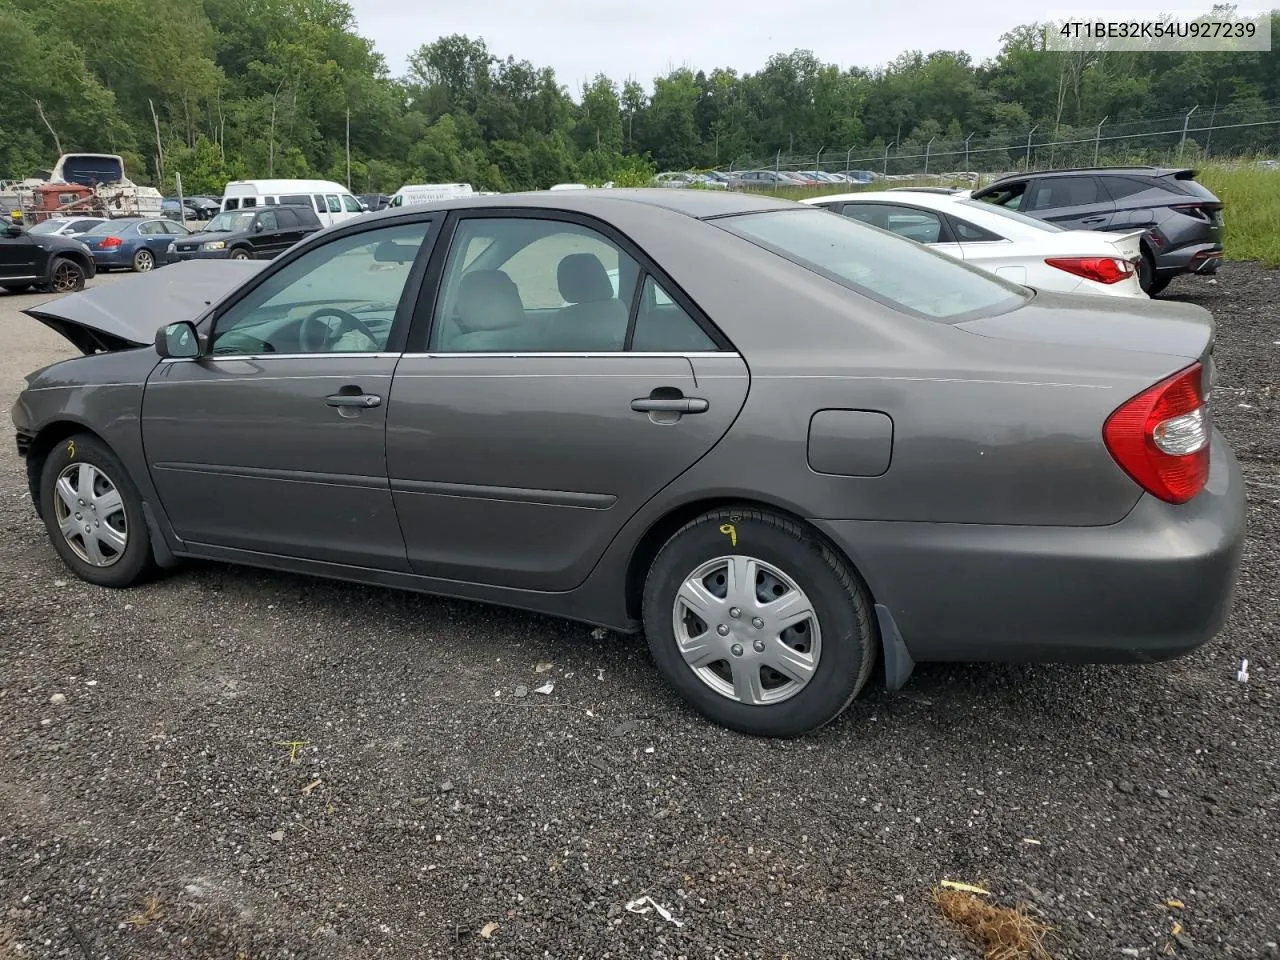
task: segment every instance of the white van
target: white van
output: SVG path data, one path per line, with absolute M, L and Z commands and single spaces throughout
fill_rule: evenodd
M 472 196 L 474 191 L 470 183 L 451 183 L 447 184 L 410 184 L 402 186 L 393 197 L 388 206 L 395 207 L 417 205 Z
M 322 223 L 326 228 L 360 215 L 364 210 L 359 201 L 344 187 L 332 181 L 293 179 L 265 179 L 227 182 L 221 209 L 226 211 L 282 204 L 311 206 Z

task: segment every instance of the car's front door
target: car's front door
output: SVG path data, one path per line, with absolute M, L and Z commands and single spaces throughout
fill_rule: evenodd
M 256 214 L 254 222 L 251 226 L 248 241 L 251 247 L 254 259 L 272 259 L 286 247 L 279 232 L 279 219 L 276 209 L 265 209 Z
M 162 504 L 178 536 L 195 544 L 380 569 L 407 570 L 405 550 L 388 484 L 384 440 L 391 381 L 428 255 L 433 222 L 427 219 L 344 233 L 267 273 L 264 278 L 201 325 L 209 340 L 204 357 L 161 362 L 148 380 L 143 403 L 143 437 L 148 464 Z
M 746 396 L 746 368 L 727 343 L 667 281 L 648 276 L 637 251 L 629 252 L 620 239 L 590 225 L 540 212 L 537 217 L 470 215 L 457 220 L 444 263 L 438 298 L 416 318 L 408 349 L 395 374 L 387 425 L 388 467 L 392 489 L 414 571 L 429 576 L 535 590 L 567 590 L 582 582 L 622 525 L 647 501 L 704 455 L 728 429 Z
M 0 221 L 0 282 L 33 282 L 38 279 L 39 269 L 38 259 L 41 251 L 33 239 L 24 232 L 16 236 L 9 236 L 10 225 L 8 221 Z

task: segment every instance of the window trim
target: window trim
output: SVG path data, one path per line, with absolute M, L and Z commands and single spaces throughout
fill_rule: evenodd
M 644 275 L 651 275 L 717 346 L 717 356 L 739 353 L 732 342 L 655 261 L 613 225 L 593 216 L 573 211 L 532 207 L 457 208 L 449 211 L 437 236 L 436 248 L 422 285 L 409 328 L 404 352 L 406 356 L 456 357 L 497 356 L 513 358 L 562 356 L 640 356 L 625 349 L 604 353 L 518 351 L 484 354 L 428 350 L 434 331 L 436 309 L 442 296 L 445 265 L 452 251 L 458 224 L 463 220 L 490 219 L 530 219 L 566 223 L 596 231 L 632 258 L 639 266 L 636 291 L 642 290 Z M 634 326 L 638 302 L 634 292 L 628 319 L 628 336 Z M 664 356 L 686 356 L 685 352 L 672 352 Z
M 218 320 L 262 285 L 291 264 L 315 250 L 354 235 L 421 223 L 427 223 L 426 235 L 410 270 L 399 300 L 385 349 L 377 353 L 359 353 L 351 356 L 400 356 L 404 351 L 411 324 L 440 235 L 443 217 L 438 211 L 415 211 L 407 215 L 386 220 L 371 221 L 357 218 L 334 229 L 333 233 L 325 233 L 323 241 L 313 243 L 306 240 L 289 248 L 271 261 L 268 266 L 237 289 L 227 298 L 214 305 L 195 321 L 203 350 L 208 348 Z M 232 359 L 276 359 L 306 357 L 339 357 L 348 355 L 339 353 L 323 354 L 202 354 L 199 358 L 183 358 L 191 362 Z M 416 283 L 417 293 L 412 292 Z

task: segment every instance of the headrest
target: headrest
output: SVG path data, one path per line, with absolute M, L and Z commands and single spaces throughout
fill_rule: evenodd
M 564 300 L 570 303 L 594 302 L 613 299 L 614 295 L 613 288 L 603 264 L 595 255 L 587 253 L 568 254 L 560 260 L 558 267 L 558 285 L 560 294 Z
M 523 304 L 514 281 L 501 270 L 475 270 L 464 275 L 460 282 L 457 304 L 458 326 L 464 331 L 504 329 L 517 326 L 524 322 Z

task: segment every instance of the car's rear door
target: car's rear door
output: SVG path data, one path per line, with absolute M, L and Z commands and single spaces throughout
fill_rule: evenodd
M 366 224 L 268 267 L 257 282 L 216 311 L 200 332 L 212 336 L 211 352 L 199 359 L 162 361 L 148 380 L 144 395 L 142 427 L 145 454 L 161 502 L 178 536 L 212 555 L 243 559 L 242 551 L 378 569 L 407 570 L 405 550 L 388 483 L 385 454 L 385 430 L 391 382 L 434 237 L 433 219 L 427 214 L 409 222 Z
M 546 211 L 460 215 L 451 226 L 436 297 L 425 292 L 408 348 L 395 374 L 387 425 L 387 462 L 393 494 L 414 571 L 434 577 L 536 590 L 565 590 L 581 584 L 621 526 L 645 503 L 713 447 L 736 417 L 749 386 L 745 366 L 726 341 L 643 255 L 602 224 Z M 617 291 L 608 277 L 617 270 Z
M 1104 230 L 1109 228 L 1117 206 L 1096 176 L 1076 175 L 1033 179 L 1028 188 L 1020 211 L 1068 229 Z

